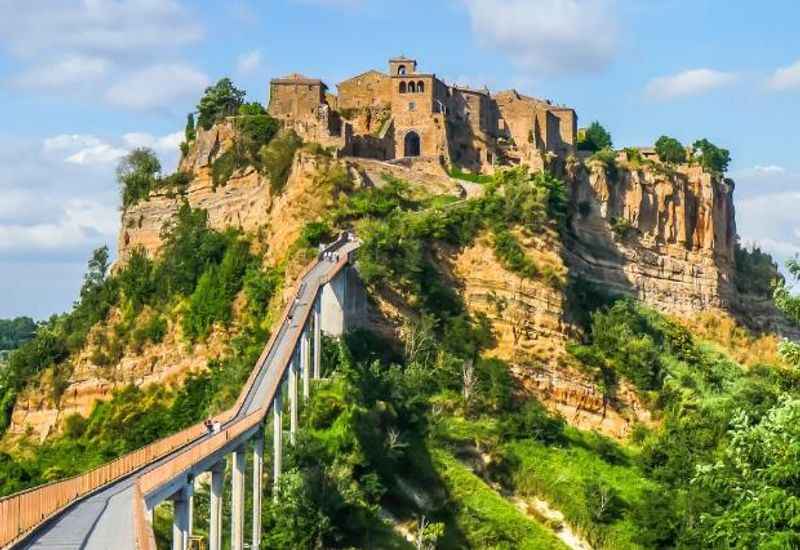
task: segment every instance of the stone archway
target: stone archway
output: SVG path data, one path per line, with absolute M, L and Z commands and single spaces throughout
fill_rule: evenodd
M 421 140 L 419 134 L 413 130 L 406 133 L 404 140 L 404 157 L 419 157 L 421 153 Z

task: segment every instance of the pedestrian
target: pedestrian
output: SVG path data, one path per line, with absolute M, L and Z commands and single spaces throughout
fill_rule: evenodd
M 207 419 L 204 421 L 204 425 L 206 429 L 207 433 L 211 433 L 213 431 L 213 427 L 211 419 Z

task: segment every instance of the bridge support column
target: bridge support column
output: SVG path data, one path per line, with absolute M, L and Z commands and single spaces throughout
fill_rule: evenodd
M 232 477 L 231 536 L 231 550 L 243 550 L 244 544 L 244 525 L 245 503 L 245 479 L 246 457 L 244 446 L 237 448 L 233 453 Z
M 209 526 L 209 550 L 222 550 L 222 524 L 223 498 L 225 467 L 225 462 L 221 461 L 211 469 L 210 513 Z
M 279 388 L 275 395 L 273 402 L 273 418 L 274 422 L 273 429 L 273 481 L 274 489 L 273 493 L 275 498 L 277 498 L 277 490 L 282 470 L 283 419 L 283 410 L 282 387 Z
M 192 490 L 192 486 L 188 485 L 174 494 L 172 497 L 173 505 L 173 529 L 172 546 L 173 550 L 186 550 L 188 546 L 189 532 L 189 527 L 191 523 L 190 515 L 191 513 L 189 502 Z
M 313 345 L 313 375 L 314 379 L 319 379 L 321 376 L 321 301 L 319 296 L 315 301 L 313 309 L 314 338 Z
M 311 376 L 310 367 L 310 342 L 309 327 L 307 323 L 303 330 L 301 338 L 300 361 L 303 380 L 303 395 L 304 401 L 308 400 L 310 396 L 310 380 Z
M 298 365 L 297 354 L 293 353 L 289 368 L 289 388 L 290 410 L 290 442 L 293 446 L 296 442 L 296 435 L 298 424 Z
M 255 550 L 260 549 L 261 535 L 262 489 L 263 469 L 264 439 L 264 432 L 259 430 L 254 437 L 253 442 L 253 491 L 252 504 L 253 508 L 252 529 L 252 543 L 251 548 Z

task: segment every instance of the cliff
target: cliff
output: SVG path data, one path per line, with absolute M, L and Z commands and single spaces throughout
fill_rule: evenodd
M 570 189 L 572 215 L 565 231 L 546 230 L 532 237 L 518 236 L 527 254 L 561 281 L 561 285 L 521 278 L 503 267 L 494 256 L 487 236 L 462 250 L 439 247 L 435 262 L 459 290 L 471 312 L 486 314 L 492 322 L 496 343 L 488 354 L 510 361 L 523 388 L 581 428 L 597 429 L 615 437 L 625 437 L 635 423 L 651 423 L 649 414 L 632 389 L 624 386 L 611 404 L 588 377 L 570 364 L 565 343 L 581 336 L 567 310 L 566 284 L 580 277 L 611 294 L 629 294 L 664 312 L 689 317 L 701 312 L 731 311 L 740 316 L 753 300 L 736 295 L 734 252 L 736 237 L 732 182 L 689 166 L 670 171 L 624 165 L 610 168 L 598 162 L 568 162 L 561 175 Z M 120 266 L 138 246 L 155 256 L 161 245 L 161 232 L 184 201 L 207 212 L 212 229 L 234 227 L 258 237 L 266 265 L 283 262 L 306 222 L 320 218 L 334 203 L 336 193 L 323 184 L 324 176 L 334 165 L 344 167 L 357 187 L 378 186 L 386 174 L 425 188 L 428 193 L 472 197 L 480 193 L 480 186 L 451 179 L 437 166 L 423 162 L 406 165 L 350 158 L 339 160 L 303 148 L 296 154 L 286 186 L 275 193 L 268 178 L 251 166 L 235 170 L 223 185 L 214 185 L 213 164 L 234 142 L 235 130 L 230 122 L 219 123 L 207 132 L 199 129 L 196 141 L 178 167 L 193 178 L 183 193 L 157 193 L 123 211 L 118 246 Z M 87 414 L 96 400 L 107 399 L 113 390 L 126 384 L 179 383 L 191 372 L 204 369 L 209 359 L 218 356 L 233 333 L 215 332 L 206 344 L 183 347 L 174 318 L 165 341 L 138 351 L 129 350 L 112 369 L 94 364 L 89 350 L 72 359 L 74 367 L 58 404 L 51 401 L 46 375 L 32 384 L 20 395 L 14 410 L 10 434 L 32 433 L 46 438 L 69 413 Z M 397 337 L 408 313 L 399 302 L 377 296 L 373 320 L 383 332 Z M 763 327 L 776 327 L 775 309 L 762 302 L 751 317 Z

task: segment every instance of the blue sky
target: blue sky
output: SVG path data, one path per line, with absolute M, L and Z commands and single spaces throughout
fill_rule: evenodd
M 0 192 L 0 317 L 27 314 L 40 318 L 70 308 L 91 250 L 105 243 L 114 248 L 119 223 L 118 192 L 113 175 L 118 158 L 133 146 L 146 145 L 156 149 L 166 167 L 174 167 L 186 113 L 192 109 L 206 85 L 228 75 L 254 100 L 265 101 L 268 78 L 296 71 L 322 78 L 330 85 L 370 68 L 384 69 L 388 58 L 401 53 L 419 59 L 421 68 L 449 81 L 498 89 L 513 88 L 575 107 L 582 125 L 598 119 L 612 132 L 616 146 L 647 145 L 664 133 L 688 142 L 704 136 L 732 151 L 739 232 L 745 242 L 757 242 L 783 260 L 800 251 L 800 165 L 798 129 L 800 118 L 800 36 L 794 26 L 800 18 L 800 2 L 784 0 L 755 3 L 718 0 L 423 0 L 232 0 L 223 2 L 176 0 L 39 0 L 23 4 L 15 0 L 0 0 Z

